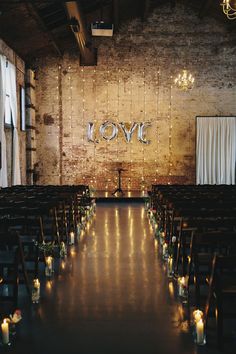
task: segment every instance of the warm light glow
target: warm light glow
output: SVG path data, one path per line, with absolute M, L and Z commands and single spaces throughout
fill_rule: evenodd
M 186 91 L 193 88 L 194 82 L 195 80 L 191 73 L 188 72 L 188 70 L 184 69 L 181 74 L 180 74 L 175 78 L 174 82 L 176 86 L 180 89 L 184 91 Z
M 52 282 L 48 280 L 46 283 L 46 289 L 50 292 L 52 289 Z
M 171 298 L 174 298 L 174 287 L 173 282 L 169 282 L 168 286 L 169 294 Z
M 229 20 L 233 20 L 236 19 L 236 1 L 233 5 L 233 1 L 231 0 L 223 0 L 223 2 L 221 4 L 223 11 L 223 12 L 227 17 Z
M 198 309 L 194 311 L 193 314 L 194 321 L 197 322 L 202 319 L 203 319 L 203 312 L 200 310 Z

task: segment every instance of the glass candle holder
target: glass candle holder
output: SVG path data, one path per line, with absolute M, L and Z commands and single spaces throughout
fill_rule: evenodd
M 203 312 L 201 310 L 197 309 L 198 310 L 193 311 L 193 318 L 195 324 L 197 322 L 201 319 L 203 319 Z
M 179 278 L 178 279 L 178 295 L 181 297 L 186 298 L 187 296 L 187 288 L 186 281 L 185 277 L 181 277 Z
M 198 345 L 202 346 L 206 344 L 205 328 L 203 319 L 201 317 L 199 320 L 195 322 L 195 343 Z
M 73 231 L 71 231 L 69 237 L 69 243 L 70 245 L 74 245 L 75 243 L 75 235 Z
M 32 303 L 36 303 L 35 304 L 39 303 L 40 297 L 40 284 L 39 279 L 35 279 L 33 280 L 32 293 Z
M 46 258 L 45 274 L 47 277 L 51 277 L 53 273 L 53 257 L 51 256 L 49 256 L 47 257 Z
M 173 275 L 173 257 L 171 256 L 170 255 L 168 259 L 167 270 L 167 275 L 170 279 Z
M 10 341 L 9 330 L 9 324 L 7 320 L 8 319 L 4 319 L 2 324 L 1 325 L 1 345 L 3 346 L 7 346 L 11 345 Z
M 61 242 L 60 247 L 60 258 L 66 258 L 67 254 L 67 250 L 66 246 L 64 242 Z
M 81 225 L 79 224 L 77 224 L 77 230 L 76 235 L 77 233 L 77 239 L 79 240 L 81 232 Z
M 168 259 L 169 256 L 168 251 L 168 244 L 167 243 L 163 243 L 162 248 L 162 256 L 164 260 Z

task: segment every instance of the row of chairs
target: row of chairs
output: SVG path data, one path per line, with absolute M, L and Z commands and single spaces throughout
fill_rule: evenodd
M 236 301 L 236 186 L 191 186 L 187 186 L 153 186 L 150 196 L 151 209 L 155 211 L 154 215 L 159 229 L 165 237 L 165 242 L 171 247 L 173 260 L 175 276 L 184 276 L 186 280 L 188 299 L 189 305 L 203 308 L 206 325 L 214 307 L 215 310 L 217 334 L 219 348 L 223 348 L 223 321 L 228 315 L 223 306 L 230 301 Z M 230 309 L 230 314 L 235 316 Z
M 88 186 L 18 186 L 10 188 L 4 188 L 0 190 L 0 289 L 3 290 L 6 285 L 10 285 L 13 291 L 6 294 L 2 290 L 0 298 L 0 302 L 6 300 L 11 302 L 13 307 L 16 307 L 18 302 L 18 287 L 19 283 L 24 282 L 29 295 L 31 295 L 31 288 L 29 278 L 31 273 L 34 278 L 38 278 L 39 274 L 39 265 L 42 261 L 45 265 L 45 252 L 40 252 L 40 245 L 44 243 L 50 243 L 60 248 L 61 243 L 68 244 L 70 240 L 70 232 L 77 233 L 77 227 L 86 213 L 87 209 L 91 207 L 93 200 L 90 195 Z

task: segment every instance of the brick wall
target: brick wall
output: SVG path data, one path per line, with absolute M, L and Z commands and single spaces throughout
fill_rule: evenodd
M 116 184 L 116 167 L 121 166 L 126 170 L 123 174 L 123 186 L 128 189 L 144 189 L 152 183 L 195 183 L 195 116 L 235 115 L 235 86 L 236 82 L 235 67 L 235 49 L 232 45 L 232 34 L 227 33 L 225 26 L 210 18 L 199 19 L 197 14 L 187 12 L 180 5 L 172 15 L 168 7 L 161 7 L 144 22 L 138 19 L 123 25 L 113 38 L 99 38 L 95 40 L 98 51 L 98 66 L 81 68 L 78 54 L 65 54 L 62 61 L 51 57 L 38 62 L 36 133 L 37 147 L 37 158 L 39 162 L 40 176 L 39 183 L 88 183 L 98 189 L 112 190 Z M 119 130 L 118 137 L 110 141 L 105 141 L 99 134 L 98 128 L 106 120 L 116 123 L 125 122 L 128 128 L 132 122 L 151 122 L 151 127 L 147 129 L 147 139 L 152 140 L 149 145 L 139 142 L 135 131 L 130 143 L 126 142 L 123 133 Z M 173 85 L 173 78 L 185 67 L 190 70 L 196 79 L 196 84 L 190 92 L 182 92 Z M 89 122 L 95 123 L 95 130 L 98 143 L 87 142 L 87 127 Z M 107 136 L 112 132 L 106 129 Z

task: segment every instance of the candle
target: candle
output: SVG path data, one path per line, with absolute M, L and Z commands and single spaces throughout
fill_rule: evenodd
M 181 277 L 178 279 L 179 287 L 179 296 L 184 297 L 185 295 L 185 290 L 186 286 L 185 281 L 185 277 L 183 277 L 185 276 Z
M 74 245 L 75 241 L 75 235 L 73 231 L 71 232 L 70 233 L 70 245 Z
M 52 256 L 48 256 L 47 258 L 46 256 L 46 263 L 49 268 L 52 268 Z
M 47 276 L 51 276 L 53 271 L 53 258 L 52 256 L 48 256 L 47 258 L 46 256 L 46 260 L 45 275 Z
M 33 281 L 32 296 L 32 302 L 34 303 L 38 303 L 40 298 L 40 284 L 39 279 L 34 279 Z
M 171 256 L 169 256 L 168 261 L 168 277 L 171 277 L 173 273 L 173 257 Z
M 163 246 L 163 256 L 166 252 L 167 248 L 167 243 L 164 243 Z
M 4 345 L 8 345 L 9 343 L 9 326 L 7 320 L 8 319 L 4 319 L 2 325 L 1 323 L 2 337 L 2 342 Z
M 67 250 L 64 242 L 62 241 L 60 245 L 60 256 L 61 258 L 65 258 L 67 255 Z
M 200 345 L 204 344 L 204 324 L 202 319 L 200 319 L 200 320 L 196 322 L 196 330 L 197 340 L 197 344 L 201 344 Z

